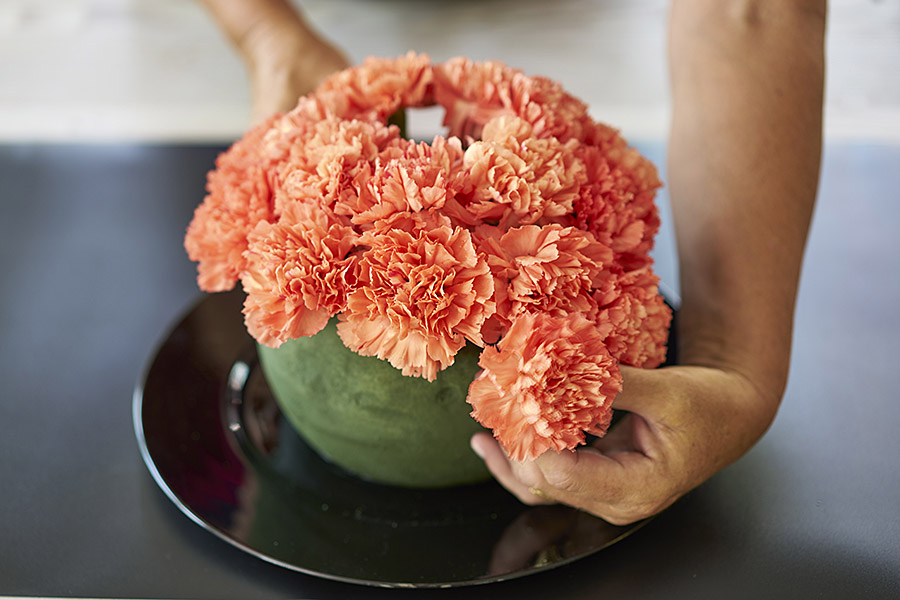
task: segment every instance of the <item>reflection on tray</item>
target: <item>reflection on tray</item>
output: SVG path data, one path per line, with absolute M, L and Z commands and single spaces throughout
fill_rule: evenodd
M 561 506 L 525 507 L 493 481 L 439 490 L 402 488 L 367 482 L 324 460 L 306 444 L 281 415 L 257 364 L 255 347 L 243 328 L 240 310 L 242 295 L 234 292 L 206 297 L 176 326 L 157 353 L 136 396 L 136 424 L 146 459 L 159 484 L 188 516 L 227 541 L 256 556 L 294 570 L 337 580 L 383 586 L 457 586 L 507 579 L 557 566 L 601 550 L 638 527 L 618 527 L 571 508 Z

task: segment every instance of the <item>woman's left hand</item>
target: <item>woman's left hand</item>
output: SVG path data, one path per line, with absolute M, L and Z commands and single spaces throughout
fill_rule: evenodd
M 251 119 L 256 124 L 274 113 L 287 111 L 296 106 L 299 98 L 313 91 L 320 82 L 328 76 L 349 66 L 348 60 L 337 48 L 308 30 L 282 26 L 276 23 L 266 23 L 248 39 L 245 48 L 252 95 L 252 106 Z
M 518 462 L 509 460 L 500 446 L 489 434 L 481 433 L 472 438 L 472 448 L 481 456 L 496 479 L 523 502 L 530 505 L 559 502 L 582 509 L 615 524 L 624 525 L 656 514 L 745 453 L 767 428 L 777 409 L 777 403 L 763 397 L 752 382 L 738 372 L 708 367 L 678 366 L 652 370 L 623 367 L 624 387 L 613 403 L 614 408 L 628 411 L 627 415 L 591 446 L 563 452 L 546 452 L 533 460 Z

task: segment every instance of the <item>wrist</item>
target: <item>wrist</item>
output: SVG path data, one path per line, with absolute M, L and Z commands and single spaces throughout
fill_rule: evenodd
M 347 67 L 348 63 L 344 55 L 297 19 L 282 22 L 270 20 L 259 24 L 246 37 L 242 51 L 251 83 L 253 102 L 252 120 L 258 122 L 274 113 L 288 111 L 296 105 L 298 98 L 312 92 L 324 78 Z
M 719 319 L 707 312 L 692 315 L 689 308 L 679 312 L 678 351 L 679 363 L 683 365 L 710 368 L 735 376 L 752 388 L 757 396 L 767 405 L 777 408 L 786 387 L 790 361 L 791 330 L 778 333 L 770 329 L 767 337 L 760 334 L 747 335 L 741 326 L 729 322 L 728 315 L 720 315 Z M 761 323 L 757 323 L 758 331 L 765 329 Z
M 238 43 L 239 51 L 248 69 L 252 72 L 274 68 L 280 65 L 285 66 L 296 60 L 298 56 L 303 56 L 304 52 L 314 46 L 313 35 L 305 26 L 295 18 L 285 17 L 284 19 L 272 15 L 259 19 L 250 25 Z

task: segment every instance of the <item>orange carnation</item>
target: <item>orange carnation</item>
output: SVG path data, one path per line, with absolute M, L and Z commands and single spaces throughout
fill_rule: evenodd
M 502 116 L 518 116 L 533 126 L 537 137 L 555 137 L 565 142 L 571 139 L 582 140 L 587 134 L 586 128 L 591 124 L 586 105 L 564 91 L 557 82 L 541 77 L 527 77 L 523 72 L 495 61 L 479 63 L 465 58 L 454 58 L 434 68 L 434 99 L 447 110 L 443 125 L 448 126 L 450 135 L 475 139 L 481 137 L 482 129 L 490 120 Z
M 346 310 L 341 314 L 338 332 L 347 347 L 365 356 L 375 356 L 388 361 L 406 375 L 420 376 L 433 381 L 437 373 L 451 364 L 456 353 L 468 341 L 482 346 L 481 328 L 494 309 L 493 282 L 486 262 L 476 254 L 468 230 L 444 226 L 410 232 L 394 229 L 378 233 L 370 232 L 361 236 L 360 243 L 370 247 L 360 257 L 358 285 L 348 297 Z
M 276 348 L 289 339 L 314 335 L 326 325 L 330 317 L 344 309 L 348 291 L 356 284 L 357 256 L 351 252 L 357 247 L 357 238 L 352 229 L 341 224 L 337 218 L 322 207 L 311 204 L 297 204 L 290 207 L 277 223 L 260 222 L 248 236 L 248 247 L 245 253 L 246 267 L 240 279 L 247 294 L 244 307 L 245 320 L 249 333 L 263 344 Z
M 660 295 L 650 253 L 660 223 L 653 196 L 661 185 L 654 166 L 626 143 L 615 129 L 590 119 L 585 105 L 548 78 L 528 76 L 499 62 L 477 63 L 461 57 L 433 66 L 427 56 L 411 53 L 393 60 L 374 58 L 330 77 L 289 112 L 254 128 L 219 157 L 208 179 L 208 193 L 188 228 L 184 246 L 198 265 L 198 283 L 205 291 L 229 290 L 239 278 L 247 295 L 244 312 L 247 329 L 260 343 L 272 346 L 320 331 L 331 317 L 339 315 L 338 333 L 346 346 L 361 354 L 385 359 L 405 374 L 433 380 L 465 344 L 498 344 L 481 352 L 483 370 L 468 392 L 473 416 L 491 429 L 516 460 L 582 444 L 585 432 L 601 434 L 609 423 L 611 400 L 621 386 L 618 364 L 653 368 L 664 360 L 671 313 Z M 443 106 L 449 131 L 427 143 L 403 139 L 397 110 L 435 104 Z
M 374 161 L 374 167 L 357 179 L 359 192 L 337 207 L 342 214 L 351 214 L 353 224 L 367 225 L 386 219 L 397 213 L 413 213 L 425 210 L 437 210 L 442 208 L 448 200 L 454 197 L 461 169 L 463 152 L 458 139 L 454 138 L 448 141 L 438 136 L 431 145 L 409 141 L 390 147 Z
M 656 191 L 661 185 L 655 167 L 635 150 L 628 147 L 615 130 L 598 124 L 592 130 L 597 146 L 582 146 L 578 151 L 586 166 L 588 185 L 582 187 L 574 204 L 575 225 L 592 232 L 598 240 L 610 246 L 616 253 L 617 262 L 626 270 L 639 269 L 653 264 L 649 254 L 660 225 L 658 211 L 654 201 Z
M 485 254 L 495 281 L 496 311 L 488 340 L 493 341 L 506 330 L 515 319 L 524 313 L 540 311 L 555 316 L 564 316 L 570 313 L 586 313 L 595 308 L 592 290 L 601 284 L 601 279 L 613 257 L 612 250 L 595 240 L 589 233 L 573 228 L 564 228 L 554 223 L 543 227 L 527 226 L 503 232 L 496 228 L 481 228 L 477 230 L 480 239 L 479 250 Z
M 573 153 L 574 144 L 562 144 L 555 138 L 541 139 L 533 136 L 533 126 L 519 117 L 498 117 L 488 122 L 484 127 L 481 141 L 475 142 L 465 151 L 464 164 L 468 174 L 464 204 L 477 220 L 498 225 L 503 228 L 538 222 L 546 218 L 559 217 L 572 212 L 572 203 L 580 187 L 588 181 L 583 163 Z
M 478 361 L 483 370 L 471 385 L 467 400 L 473 406 L 472 416 L 486 427 L 490 428 L 511 459 L 519 461 L 536 457 L 546 451 L 571 449 L 583 443 L 585 432 L 602 435 L 609 425 L 612 414 L 611 401 L 621 389 L 622 379 L 615 359 L 609 354 L 595 325 L 579 313 L 558 317 L 542 313 L 525 313 L 517 318 L 497 347 L 486 347 Z
M 665 362 L 669 328 L 672 318 L 672 312 L 659 292 L 659 279 L 648 267 L 621 275 L 615 282 L 614 299 L 607 302 L 600 301 L 596 321 L 611 331 L 604 341 L 611 354 L 621 363 L 642 368 L 654 368 Z M 598 291 L 597 299 L 603 294 Z
M 216 159 L 216 169 L 209 173 L 207 181 L 207 196 L 197 209 L 187 230 L 184 245 L 190 259 L 198 262 L 198 286 L 206 292 L 229 291 L 236 282 L 243 265 L 243 253 L 247 246 L 247 234 L 257 223 L 270 219 L 273 213 L 273 205 L 267 171 L 264 167 L 265 157 L 262 142 L 274 118 L 249 131 L 249 133 Z
M 410 52 L 397 59 L 367 58 L 362 65 L 339 72 L 325 79 L 315 91 L 315 95 L 327 99 L 337 98 L 338 110 L 334 113 L 343 118 L 364 118 L 385 119 L 402 107 L 431 105 L 431 86 L 433 78 L 430 59 L 427 55 Z
M 344 204 L 355 203 L 359 193 L 360 181 L 368 177 L 370 164 L 389 147 L 402 145 L 406 142 L 400 138 L 398 129 L 381 124 L 355 120 L 341 120 L 334 117 L 329 117 L 308 126 L 306 136 L 298 139 L 289 156 L 279 167 L 279 174 L 282 181 L 283 192 L 276 195 L 276 210 L 281 211 L 285 205 L 298 200 L 313 200 L 333 209 L 340 214 L 353 214 L 341 209 Z

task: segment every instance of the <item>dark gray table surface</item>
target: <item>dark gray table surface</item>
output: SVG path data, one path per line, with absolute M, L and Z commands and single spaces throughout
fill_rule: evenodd
M 374 589 L 326 581 L 273 566 L 228 545 L 187 519 L 160 491 L 141 460 L 132 427 L 131 393 L 144 363 L 173 320 L 198 298 L 193 267 L 182 251 L 182 237 L 218 148 L 203 147 L 117 146 L 0 146 L 0 549 L 0 595 L 190 598 L 484 597 L 605 598 L 900 598 L 900 291 L 900 146 L 845 144 L 826 148 L 820 197 L 801 285 L 791 379 L 782 409 L 771 430 L 749 454 L 686 497 L 634 535 L 604 551 L 565 567 L 505 583 L 429 593 Z M 664 149 L 657 145 L 643 148 L 660 163 Z M 671 277 L 669 258 L 659 264 L 665 278 Z

